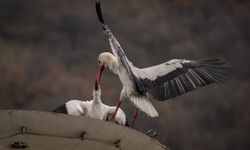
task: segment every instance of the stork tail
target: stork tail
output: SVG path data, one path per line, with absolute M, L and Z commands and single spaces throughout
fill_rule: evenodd
M 134 96 L 130 96 L 130 99 L 134 105 L 142 111 L 146 113 L 148 116 L 153 117 L 158 117 L 159 115 L 158 113 L 150 101 L 150 100 L 147 99 L 142 97 Z

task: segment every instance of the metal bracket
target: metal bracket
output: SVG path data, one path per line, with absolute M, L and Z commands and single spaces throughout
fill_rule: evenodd
M 83 142 L 86 136 L 86 132 L 84 130 L 81 135 L 81 139 Z
M 121 144 L 121 140 L 119 139 L 117 139 L 114 144 L 115 144 L 115 147 L 120 148 Z
M 19 149 L 24 149 L 28 147 L 27 143 L 21 142 L 12 142 L 10 146 L 10 148 Z
M 21 130 L 22 135 L 24 135 L 27 131 L 26 127 L 22 127 Z

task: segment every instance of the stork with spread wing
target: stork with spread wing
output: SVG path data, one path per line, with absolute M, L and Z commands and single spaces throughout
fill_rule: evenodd
M 103 18 L 99 0 L 96 3 L 96 9 L 99 20 L 101 22 L 104 32 L 108 35 L 111 48 L 113 54 L 106 52 L 100 54 L 98 59 L 99 63 L 99 69 L 97 77 L 98 84 L 100 84 L 101 77 L 104 70 L 107 67 L 113 72 L 118 75 L 123 86 L 120 95 L 120 99 L 115 112 L 113 115 L 112 119 L 114 118 L 119 107 L 122 101 L 127 98 L 140 110 L 144 112 L 151 117 L 157 117 L 158 113 L 155 108 L 150 101 L 151 98 L 160 101 L 168 100 L 177 96 L 182 95 L 197 88 L 198 87 L 202 87 L 212 83 L 222 83 L 226 81 L 225 74 L 226 67 L 224 67 L 224 63 L 217 59 L 202 60 L 202 61 L 179 59 L 174 59 L 164 63 L 154 66 L 146 68 L 140 69 L 132 65 L 132 64 L 128 59 L 119 43 L 112 33 L 108 26 L 105 23 Z M 133 126 L 135 119 L 137 115 L 137 110 L 131 125 Z

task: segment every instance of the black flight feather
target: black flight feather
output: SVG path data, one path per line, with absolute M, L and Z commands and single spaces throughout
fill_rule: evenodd
M 96 1 L 95 5 L 96 3 L 96 10 L 99 21 L 103 24 L 105 24 L 102 13 L 100 5 L 100 2 L 98 1 Z
M 168 67 L 177 63 L 178 63 L 183 67 L 178 67 L 171 71 L 166 73 L 165 75 L 158 76 L 154 79 L 148 78 L 139 78 L 140 84 L 139 88 L 143 87 L 141 91 L 145 92 L 150 95 L 156 100 L 163 101 L 183 94 L 193 90 L 199 87 L 205 86 L 212 83 L 216 83 L 218 84 L 226 82 L 225 72 L 228 68 L 224 66 L 225 62 L 221 62 L 217 59 L 208 59 L 210 60 L 195 61 L 191 60 L 185 61 L 187 60 L 178 60 L 175 62 L 168 63 L 170 62 L 165 63 L 165 66 Z

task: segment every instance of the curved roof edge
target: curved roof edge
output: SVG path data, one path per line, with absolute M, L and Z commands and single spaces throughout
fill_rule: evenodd
M 72 149 L 77 150 L 87 149 L 90 150 L 129 150 L 163 150 L 167 148 L 157 141 L 142 133 L 130 128 L 122 126 L 109 122 L 89 118 L 82 116 L 73 116 L 48 112 L 19 110 L 0 110 L 0 149 L 6 150 L 10 148 L 24 148 L 28 147 L 29 150 L 53 150 L 57 149 L 64 150 L 68 150 Z

